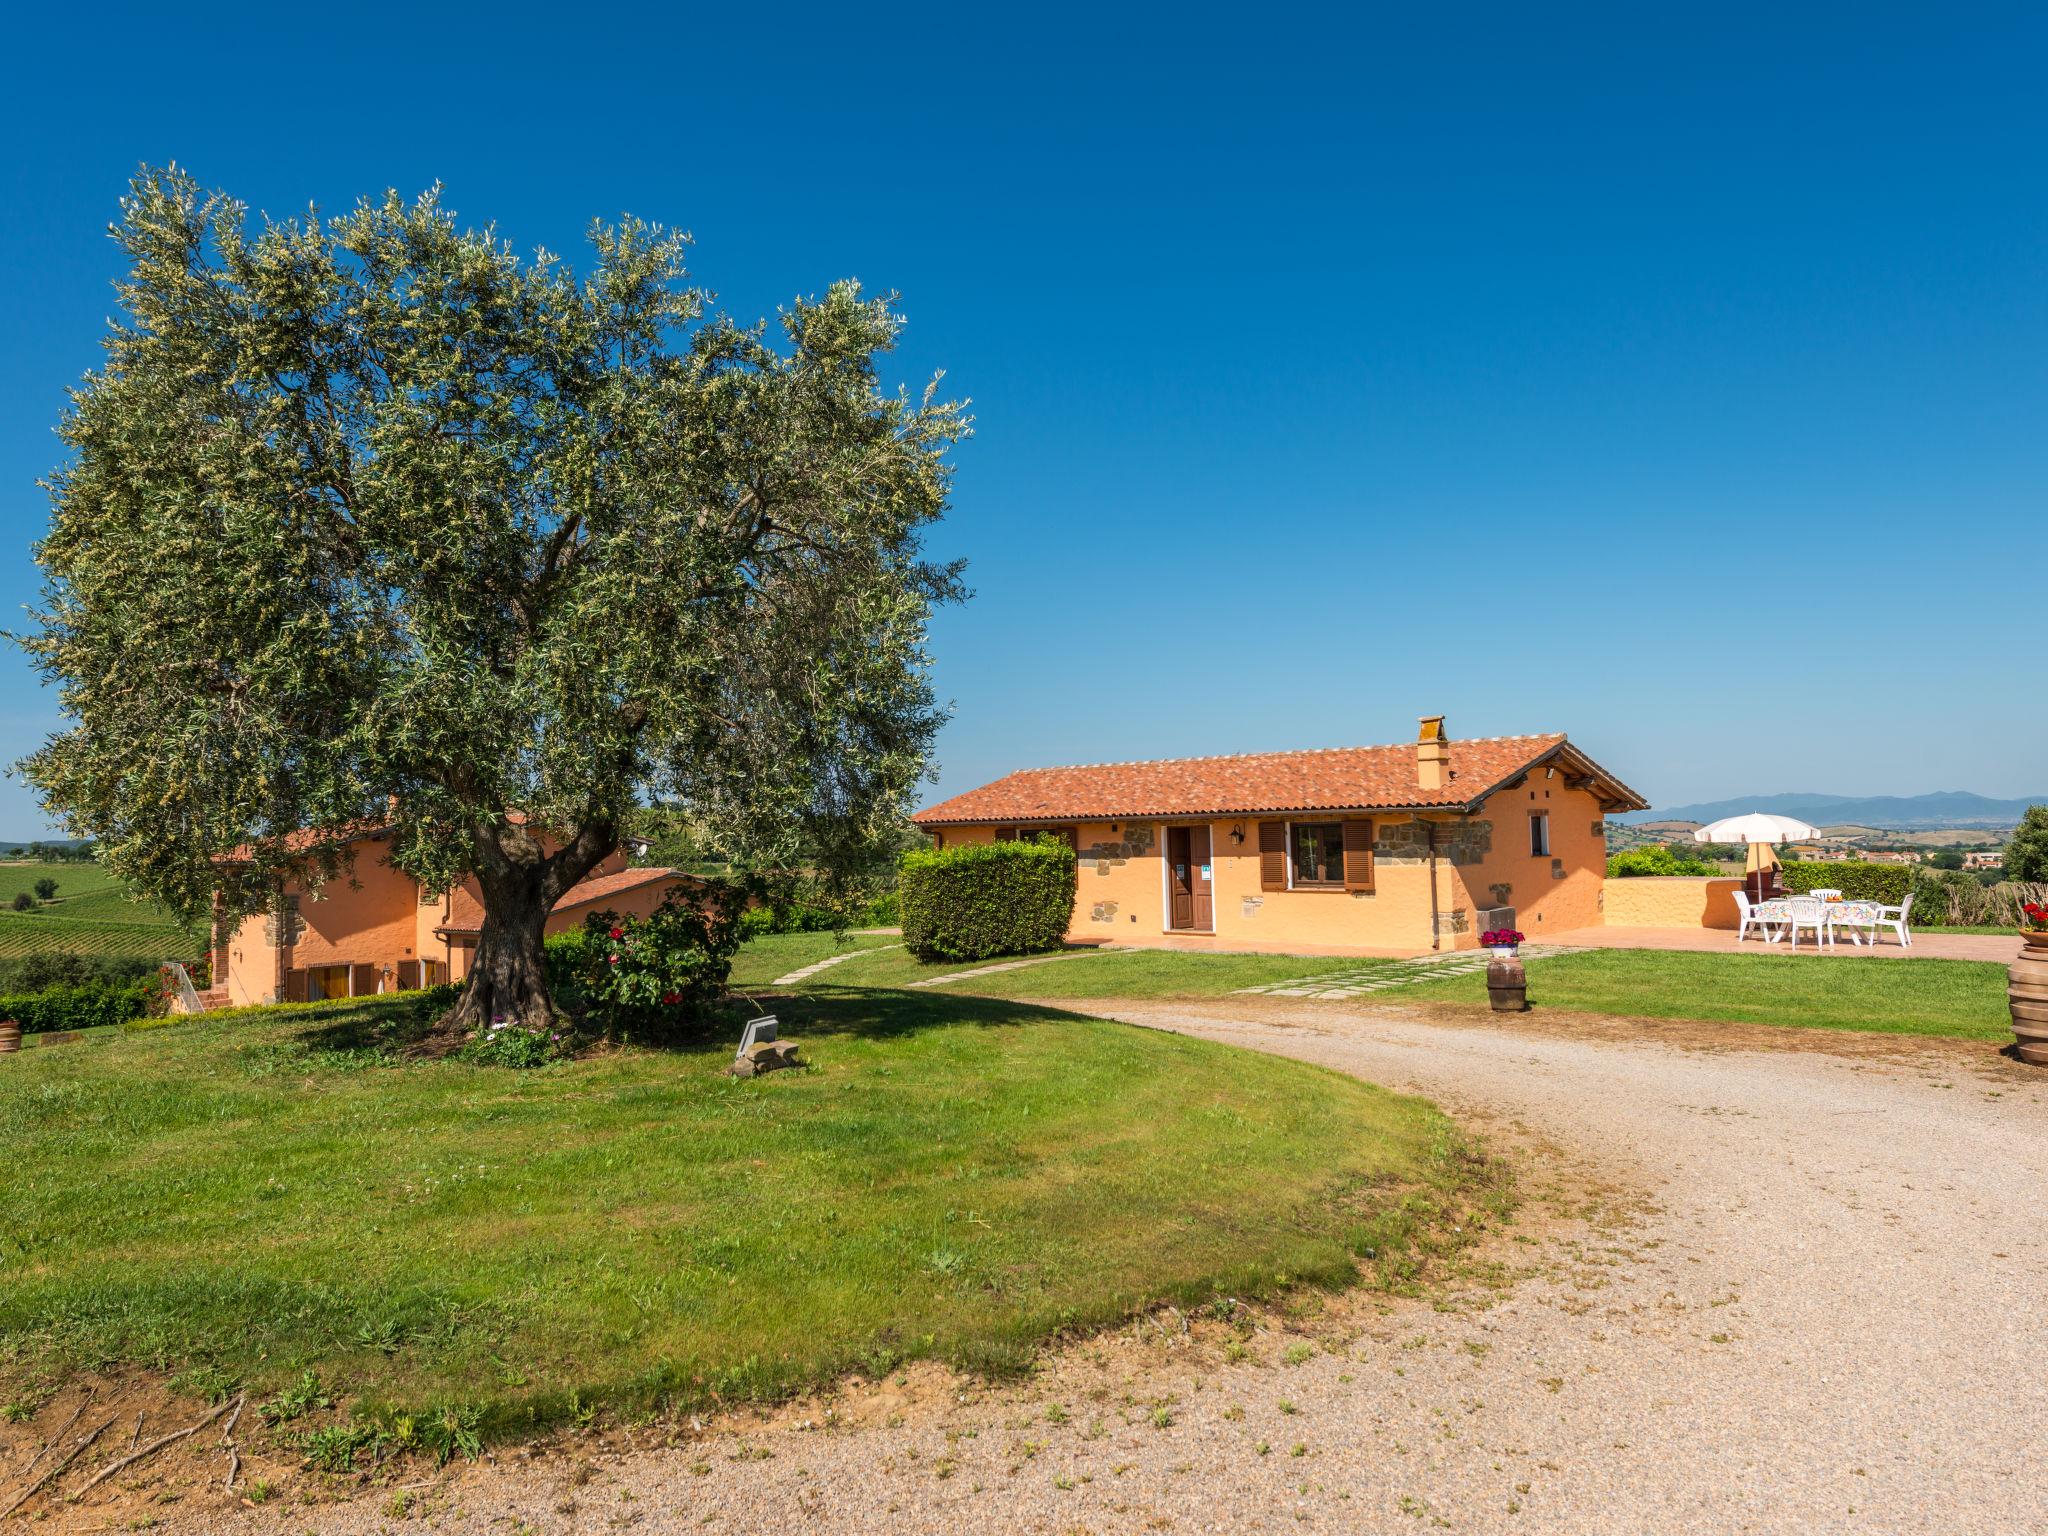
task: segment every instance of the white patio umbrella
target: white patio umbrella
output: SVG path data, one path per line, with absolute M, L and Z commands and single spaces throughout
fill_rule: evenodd
M 1817 828 L 1795 818 L 1769 813 L 1749 813 L 1721 819 L 1698 828 L 1694 835 L 1696 841 L 1704 843 L 1742 843 L 1747 845 L 1745 867 L 1747 875 L 1755 875 L 1780 863 L 1772 846 L 1780 842 L 1802 840 L 1818 836 Z M 1761 884 L 1752 887 L 1752 894 L 1769 889 Z
M 1818 836 L 1818 830 L 1809 824 L 1795 818 L 1769 813 L 1747 813 L 1721 819 L 1698 828 L 1694 833 L 1695 841 L 1705 843 L 1754 843 L 1773 844 L 1810 839 Z

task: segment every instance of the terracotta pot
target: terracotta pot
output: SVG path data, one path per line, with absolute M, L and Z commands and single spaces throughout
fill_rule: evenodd
M 2009 967 L 2008 998 L 2017 1052 L 2021 1059 L 2033 1064 L 2048 1065 L 2048 944 L 2037 945 L 2029 944 Z
M 1525 967 L 1518 959 L 1510 957 L 1492 959 L 1487 968 L 1487 982 L 1490 1002 L 1494 1011 L 1518 1012 L 1527 1010 Z
M 10 1054 L 20 1051 L 23 1032 L 18 1022 L 11 1020 L 0 1021 L 0 1054 Z
M 2025 945 L 2031 949 L 2048 950 L 2048 930 L 2023 930 L 2020 935 Z

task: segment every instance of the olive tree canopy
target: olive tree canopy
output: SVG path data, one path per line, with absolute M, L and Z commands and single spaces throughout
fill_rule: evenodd
M 226 885 L 230 908 L 251 911 L 286 870 L 340 857 L 287 840 L 304 829 L 389 821 L 391 860 L 436 890 L 474 874 L 487 914 L 459 1021 L 546 1013 L 539 938 L 552 903 L 613 848 L 628 811 L 650 794 L 691 808 L 740 860 L 769 863 L 800 845 L 830 865 L 895 825 L 922 773 L 937 722 L 924 645 L 931 606 L 960 596 L 957 566 L 925 559 L 920 537 L 947 505 L 950 449 L 969 429 L 960 403 L 884 392 L 876 372 L 902 321 L 850 281 L 750 327 L 713 314 L 685 276 L 686 237 L 632 219 L 591 226 L 589 271 L 579 277 L 546 251 L 522 261 L 490 230 L 462 231 L 434 193 L 252 225 L 243 207 L 174 168 L 139 174 L 112 231 L 129 262 L 104 366 L 74 391 L 59 432 L 72 452 L 52 478 L 45 600 L 25 645 L 71 721 L 21 765 L 49 808 L 136 885 L 188 914 L 204 909 L 224 880 L 218 855 L 245 844 L 248 858 Z

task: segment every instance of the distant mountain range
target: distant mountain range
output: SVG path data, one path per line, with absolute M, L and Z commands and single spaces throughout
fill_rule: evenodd
M 1907 797 L 1893 796 L 1853 797 L 1815 793 L 1792 793 L 1742 796 L 1721 801 L 1666 807 L 1616 818 L 1627 823 L 1673 820 L 1704 822 L 1754 811 L 1776 812 L 1794 816 L 1819 826 L 1851 824 L 1880 829 L 1929 829 L 1951 827 L 2001 828 L 2016 825 L 2030 804 L 2048 804 L 2048 794 L 2014 799 L 1995 799 L 1968 792 L 1948 791 Z

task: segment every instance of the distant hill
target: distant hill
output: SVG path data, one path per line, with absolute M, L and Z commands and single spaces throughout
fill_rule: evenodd
M 1880 829 L 1930 829 L 1950 827 L 2004 828 L 2016 825 L 2030 804 L 2048 804 L 2048 794 L 2014 799 L 1995 799 L 1968 792 L 1950 791 L 1911 796 L 1849 797 L 1816 793 L 1793 793 L 1742 796 L 1721 801 L 1659 808 L 1617 818 L 1628 823 L 1683 821 L 1702 823 L 1754 811 L 1770 811 L 1799 817 L 1818 826 L 1849 823 Z

